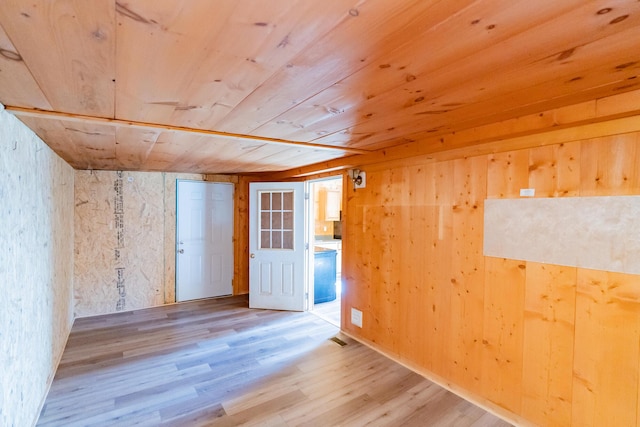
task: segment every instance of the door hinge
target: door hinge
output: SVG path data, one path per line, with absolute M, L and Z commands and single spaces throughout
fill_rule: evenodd
M 304 195 L 304 199 L 307 200 L 309 200 L 310 196 L 310 193 L 308 192 L 307 191 Z
M 309 250 L 309 243 L 305 243 L 305 250 Z

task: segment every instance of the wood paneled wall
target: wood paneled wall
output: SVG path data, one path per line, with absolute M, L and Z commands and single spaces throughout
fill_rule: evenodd
M 535 188 L 537 197 L 563 197 L 640 194 L 640 133 L 627 134 L 444 161 L 427 160 L 401 165 L 367 167 L 367 188 L 355 191 L 345 179 L 346 206 L 343 251 L 343 329 L 403 361 L 462 390 L 480 401 L 488 402 L 534 424 L 552 426 L 639 426 L 640 354 L 640 276 L 483 256 L 483 201 L 487 198 L 518 198 L 520 188 Z M 363 329 L 353 326 L 349 321 L 351 306 L 363 311 Z
M 235 186 L 234 197 L 235 212 L 234 227 L 234 276 L 233 283 L 234 295 L 245 294 L 249 293 L 249 212 L 249 183 L 252 179 L 246 176 L 240 176 Z

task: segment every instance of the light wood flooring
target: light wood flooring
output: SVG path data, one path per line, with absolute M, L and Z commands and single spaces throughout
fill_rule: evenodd
M 248 309 L 247 296 L 205 300 L 136 311 L 76 320 L 61 362 L 39 420 L 39 426 L 156 426 L 299 426 L 509 426 L 504 422 L 351 339 L 340 336 L 341 343 L 330 340 L 340 333 L 335 326 L 311 314 Z
M 317 315 L 338 327 L 340 327 L 341 321 L 341 296 L 344 284 L 342 282 L 340 273 L 336 278 L 336 298 L 335 300 L 318 304 L 314 304 L 312 313 Z
M 341 299 L 339 294 L 335 300 L 318 304 L 314 304 L 312 313 L 317 315 L 331 323 L 336 326 L 340 327 L 341 317 Z

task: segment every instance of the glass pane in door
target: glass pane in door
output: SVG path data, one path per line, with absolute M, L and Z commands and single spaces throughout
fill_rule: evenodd
M 260 203 L 259 209 L 260 213 L 260 233 L 259 231 L 260 240 L 259 245 L 260 249 L 280 249 L 293 250 L 293 217 L 294 213 L 293 208 L 293 191 L 261 191 L 259 199 Z

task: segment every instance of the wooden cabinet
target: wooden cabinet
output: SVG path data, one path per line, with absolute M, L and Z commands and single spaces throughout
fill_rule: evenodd
M 331 239 L 333 240 L 315 240 L 315 246 L 317 247 L 335 250 L 336 252 L 336 271 L 339 276 L 341 273 L 341 260 L 342 244 L 341 240 Z
M 341 201 L 341 195 L 339 191 L 327 190 L 326 193 L 326 200 L 324 213 L 325 217 L 325 221 L 340 221 Z
M 322 303 L 335 300 L 336 298 L 336 250 L 318 246 L 316 246 L 314 257 L 314 304 Z
M 341 201 L 341 192 L 337 190 L 329 190 L 321 187 L 317 194 L 315 210 L 316 216 L 316 220 L 325 222 L 332 221 L 340 221 Z

